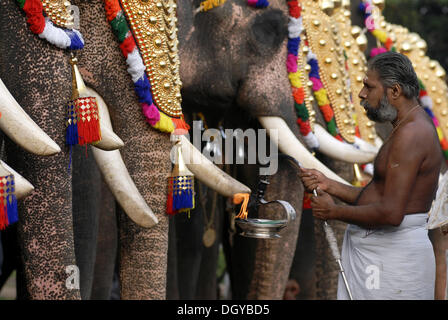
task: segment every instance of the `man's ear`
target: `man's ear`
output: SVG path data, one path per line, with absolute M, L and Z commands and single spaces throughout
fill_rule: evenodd
M 402 93 L 402 89 L 400 85 L 396 83 L 397 84 L 395 84 L 388 88 L 389 93 L 391 98 L 394 99 L 395 99 L 399 98 Z

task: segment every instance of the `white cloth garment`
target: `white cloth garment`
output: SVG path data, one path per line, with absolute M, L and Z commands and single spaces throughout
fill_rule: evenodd
M 349 224 L 345 233 L 341 256 L 343 265 L 352 295 L 354 300 L 434 300 L 435 274 L 435 258 L 432 245 L 429 239 L 426 227 L 428 214 L 419 214 L 406 215 L 399 227 L 385 227 L 377 229 L 368 230 L 355 225 Z M 347 300 L 349 297 L 341 275 L 339 274 L 337 300 Z
M 430 229 L 434 229 L 442 227 L 448 224 L 448 169 L 443 176 L 439 180 L 438 191 L 437 189 L 436 199 L 433 201 L 431 209 L 429 213 L 429 216 L 427 228 Z

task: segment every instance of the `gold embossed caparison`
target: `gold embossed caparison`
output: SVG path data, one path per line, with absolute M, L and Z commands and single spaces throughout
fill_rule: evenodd
M 178 46 L 177 31 L 177 20 L 176 13 L 177 5 L 175 0 L 120 0 L 123 10 L 128 20 L 136 42 L 140 50 L 144 65 L 146 66 L 146 72 L 151 84 L 153 97 L 159 109 L 170 117 L 179 117 L 182 115 L 181 104 L 181 96 L 180 89 L 182 84 L 180 80 L 179 71 L 179 60 L 177 50 Z
M 326 91 L 335 116 L 336 123 L 342 137 L 349 143 L 353 143 L 355 138 L 355 123 L 352 117 L 354 111 L 353 104 L 350 98 L 350 89 L 346 86 L 349 81 L 349 76 L 345 66 L 344 54 L 337 24 L 332 22 L 327 13 L 332 13 L 332 8 L 326 1 L 325 6 L 321 7 L 318 1 L 308 0 L 302 1 L 303 21 L 309 46 L 319 62 L 319 75 Z
M 71 12 L 71 5 L 70 1 L 64 0 L 41 0 L 44 10 L 46 14 L 54 24 L 58 26 L 63 28 L 70 29 L 74 28 L 74 18 Z

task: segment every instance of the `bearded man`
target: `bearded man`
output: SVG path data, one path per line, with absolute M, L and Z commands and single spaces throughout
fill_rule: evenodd
M 359 95 L 369 118 L 377 122 L 391 122 L 394 128 L 379 151 L 374 163 L 374 176 L 368 185 L 362 188 L 345 185 L 328 178 L 318 171 L 310 169 L 301 169 L 300 176 L 308 191 L 317 190 L 317 196 L 312 198 L 313 215 L 318 219 L 327 220 L 336 219 L 348 223 L 344 238 L 342 253 L 342 262 L 352 294 L 354 299 L 434 299 L 435 265 L 435 257 L 426 226 L 429 210 L 436 194 L 439 174 L 442 162 L 442 153 L 435 128 L 430 118 L 418 103 L 419 83 L 411 62 L 406 56 L 393 52 L 386 52 L 376 56 L 369 61 L 367 74 L 363 81 L 364 85 Z M 348 299 L 348 294 L 340 275 L 338 289 L 338 299 Z M 332 196 L 339 198 L 348 205 L 338 205 L 333 201 Z

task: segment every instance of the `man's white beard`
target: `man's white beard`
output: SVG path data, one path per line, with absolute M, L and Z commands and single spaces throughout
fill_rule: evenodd
M 369 119 L 376 122 L 390 122 L 396 119 L 398 113 L 396 108 L 389 103 L 386 95 L 384 95 L 380 101 L 378 108 L 374 108 L 365 100 L 361 100 L 361 104 L 366 110 L 366 114 Z

